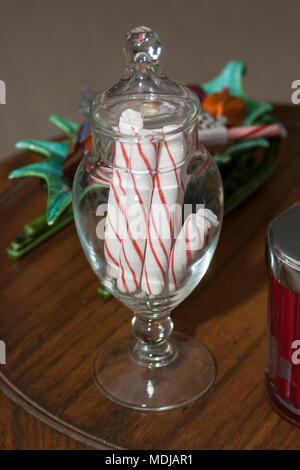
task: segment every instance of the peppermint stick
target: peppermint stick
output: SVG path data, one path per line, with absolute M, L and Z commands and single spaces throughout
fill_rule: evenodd
M 200 255 L 202 251 L 207 245 L 213 233 L 211 230 L 219 225 L 216 215 L 211 210 L 202 208 L 198 210 L 196 214 L 192 214 L 186 218 L 185 222 L 176 240 L 172 249 L 168 274 L 169 278 L 169 289 L 171 293 L 178 288 L 180 284 L 186 276 L 187 269 L 191 262 Z
M 167 135 L 177 128 L 174 126 L 167 126 L 163 128 L 163 140 L 160 145 L 158 161 L 157 171 L 154 177 L 154 186 L 151 206 L 150 210 L 148 234 L 143 273 L 141 285 L 143 291 L 149 295 L 160 295 L 166 285 L 170 254 L 175 234 L 178 229 L 177 212 L 179 203 L 181 208 L 185 191 L 185 187 L 183 182 L 186 169 L 185 159 L 186 153 L 186 142 L 182 133 L 173 135 Z
M 120 129 L 122 133 L 136 137 L 135 141 L 131 141 L 120 144 L 122 148 L 123 155 L 128 164 L 125 216 L 125 228 L 122 239 L 119 258 L 119 263 L 118 286 L 119 290 L 125 293 L 132 293 L 139 289 L 143 267 L 144 255 L 147 240 L 148 226 L 148 218 L 153 189 L 153 181 L 154 173 L 157 163 L 156 147 L 152 141 L 143 130 L 143 121 L 141 113 L 129 109 L 123 112 L 120 121 Z
M 124 171 L 128 168 L 129 164 L 122 150 L 122 144 L 118 140 L 116 143 L 114 163 L 110 185 L 106 220 L 104 246 L 104 253 L 108 269 L 108 275 L 114 278 L 118 278 L 119 272 L 119 260 L 122 237 L 126 227 L 125 220 L 126 194 L 127 181 L 126 180 L 128 174 Z

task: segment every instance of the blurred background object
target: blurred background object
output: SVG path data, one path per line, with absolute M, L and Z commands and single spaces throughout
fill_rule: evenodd
M 26 138 L 46 139 L 55 136 L 55 129 L 48 121 L 48 114 L 57 114 L 73 120 L 80 120 L 76 110 L 80 88 L 84 86 L 99 91 L 109 85 L 122 73 L 124 66 L 120 37 L 135 25 L 144 24 L 158 31 L 165 49 L 161 62 L 170 75 L 188 83 L 202 83 L 216 76 L 227 62 L 233 59 L 244 61 L 250 69 L 243 83 L 247 94 L 257 100 L 276 103 L 291 103 L 291 82 L 299 77 L 299 53 L 298 49 L 300 4 L 298 0 L 281 1 L 237 0 L 217 1 L 195 0 L 154 0 L 150 1 L 132 0 L 126 2 L 119 0 L 102 1 L 56 0 L 0 0 L 0 79 L 6 82 L 7 91 L 6 104 L 0 106 L 0 160 L 14 152 L 15 142 Z

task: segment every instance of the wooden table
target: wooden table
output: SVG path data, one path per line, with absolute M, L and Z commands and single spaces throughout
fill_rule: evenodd
M 130 312 L 115 300 L 105 301 L 96 296 L 97 281 L 83 254 L 73 225 L 69 226 L 22 259 L 15 262 L 8 259 L 4 249 L 20 232 L 23 224 L 42 210 L 45 204 L 45 196 L 36 180 L 7 181 L 7 175 L 10 170 L 38 158 L 32 154 L 24 152 L 0 164 L 1 263 L 0 282 L 1 287 L 0 336 L 7 343 L 7 364 L 0 366 L 1 379 L 0 387 L 12 400 L 2 393 L 0 397 L 0 449 L 74 449 L 78 448 L 181 449 L 300 449 L 300 430 L 279 418 L 272 410 L 264 397 L 264 369 L 267 301 L 267 278 L 264 257 L 264 239 L 268 223 L 281 211 L 300 199 L 300 106 L 277 106 L 274 113 L 287 127 L 289 135 L 282 145 L 280 158 L 276 171 L 268 183 L 240 207 L 225 218 L 219 245 L 209 271 L 201 284 L 194 292 L 174 313 L 175 328 L 200 340 L 211 350 L 216 359 L 218 369 L 216 383 L 205 396 L 188 406 L 169 412 L 157 414 L 141 413 L 115 405 L 100 394 L 92 380 L 91 367 L 97 350 L 106 339 L 118 337 L 129 331 Z M 70 426 L 74 421 L 80 428 Z

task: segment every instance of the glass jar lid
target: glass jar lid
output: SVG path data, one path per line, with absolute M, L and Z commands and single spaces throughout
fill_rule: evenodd
M 191 127 L 196 123 L 200 110 L 200 103 L 195 93 L 181 84 L 167 78 L 160 69 L 159 60 L 161 52 L 161 46 L 159 36 L 148 27 L 140 26 L 133 29 L 126 35 L 127 51 L 127 65 L 122 79 L 117 83 L 96 96 L 91 106 L 91 123 L 95 131 L 111 135 L 131 135 L 126 132 L 126 126 L 120 130 L 120 119 L 126 110 L 132 110 L 130 123 L 132 124 L 132 116 L 140 116 L 143 121 L 143 131 L 147 136 L 151 134 L 155 135 L 159 129 L 164 129 L 164 134 L 175 134 Z

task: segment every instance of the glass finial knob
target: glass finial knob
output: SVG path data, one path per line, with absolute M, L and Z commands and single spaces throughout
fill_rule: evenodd
M 130 31 L 126 36 L 127 43 L 131 59 L 135 62 L 145 62 L 147 63 L 156 62 L 159 58 L 161 51 L 161 46 L 160 39 L 157 33 L 152 31 L 150 28 L 143 26 L 138 26 Z

